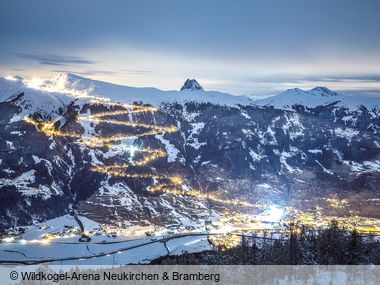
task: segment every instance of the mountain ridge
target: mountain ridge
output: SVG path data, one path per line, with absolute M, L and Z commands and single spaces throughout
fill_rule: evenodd
M 306 194 L 324 201 L 331 195 L 343 195 L 341 189 L 346 189 L 349 196 L 355 191 L 375 197 L 380 178 L 380 114 L 365 108 L 350 110 L 334 103 L 312 107 L 293 104 L 289 110 L 266 105 L 256 106 L 250 100 L 219 92 L 192 90 L 172 91 L 132 88 L 70 76 L 58 77 L 47 82 L 41 81 L 7 84 L 6 92 L 21 89 L 21 93 L 11 101 L 0 101 L 0 205 L 0 216 L 4 222 L 2 230 L 6 227 L 26 224 L 66 214 L 73 208 L 80 214 L 101 223 L 128 225 L 132 224 L 171 225 L 178 227 L 202 227 L 208 215 L 221 216 L 226 209 L 244 211 L 244 207 L 249 207 L 251 212 L 260 213 L 262 205 L 295 206 L 306 212 L 309 204 L 302 205 Z M 323 98 L 298 89 L 292 96 L 299 94 L 314 98 Z M 136 160 L 144 161 L 144 165 L 128 165 Z M 160 181 L 166 181 L 166 187 L 156 185 Z M 127 168 L 121 172 L 116 168 L 121 166 Z M 244 201 L 240 205 L 230 201 Z
M 36 80 L 29 80 L 16 77 L 0 78 L 0 87 L 1 95 L 0 100 L 4 100 L 11 95 L 26 88 L 39 90 L 51 93 L 64 93 L 73 95 L 75 97 L 85 97 L 86 95 L 101 96 L 110 96 L 112 100 L 124 102 L 143 101 L 150 104 L 158 106 L 163 102 L 172 102 L 176 101 L 180 103 L 191 101 L 200 102 L 209 102 L 215 104 L 233 105 L 240 104 L 253 104 L 261 106 L 271 105 L 277 108 L 283 108 L 291 110 L 291 105 L 296 104 L 301 104 L 308 107 L 315 107 L 319 105 L 324 105 L 337 101 L 337 106 L 344 106 L 350 109 L 355 109 L 362 105 L 368 108 L 380 106 L 380 98 L 357 95 L 350 96 L 341 94 L 331 90 L 326 87 L 318 86 L 308 90 L 304 90 L 297 88 L 289 89 L 272 96 L 260 99 L 253 99 L 248 96 L 236 95 L 215 91 L 204 91 L 203 87 L 194 79 L 187 79 L 182 87 L 180 91 L 170 90 L 166 91 L 151 87 L 133 87 L 96 80 L 80 76 L 73 73 L 61 73 L 45 80 L 40 79 Z

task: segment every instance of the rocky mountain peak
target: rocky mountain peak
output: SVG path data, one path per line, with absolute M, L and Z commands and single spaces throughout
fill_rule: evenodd
M 199 90 L 204 91 L 203 87 L 194 79 L 187 79 L 184 84 L 180 90 L 180 91 L 187 90 L 192 90 L 190 91 Z

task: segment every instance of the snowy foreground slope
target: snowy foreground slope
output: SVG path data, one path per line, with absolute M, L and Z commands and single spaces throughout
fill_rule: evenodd
M 189 253 L 210 250 L 211 246 L 208 241 L 206 235 L 180 236 L 169 239 L 163 236 L 152 237 L 136 236 L 133 238 L 114 238 L 108 235 L 101 235 L 93 236 L 91 242 L 85 243 L 78 242 L 78 236 L 72 232 L 68 233 L 68 229 L 75 229 L 77 226 L 75 219 L 69 215 L 66 215 L 61 217 L 27 227 L 25 232 L 16 242 L 10 241 L 0 245 L 0 262 L 10 263 L 14 262 L 28 264 L 40 263 L 59 264 L 63 265 L 70 264 L 82 265 L 95 264 L 129 264 L 148 263 L 162 256 L 180 254 L 185 251 Z M 100 225 L 84 217 L 80 217 L 87 230 L 92 233 L 99 232 Z M 59 239 L 54 240 L 44 239 L 40 236 L 49 235 L 53 233 L 66 233 Z
M 22 245 L 20 241 L 46 238 L 78 240 L 79 225 L 74 227 L 72 214 L 76 212 L 95 241 L 140 237 L 145 241 L 179 233 L 238 230 L 272 226 L 256 217 L 267 216 L 266 220 L 274 220 L 268 209 L 284 209 L 288 213 L 303 215 L 318 213 L 317 218 L 355 216 L 367 228 L 377 225 L 380 214 L 380 128 L 379 99 L 356 96 L 344 96 L 320 87 L 307 91 L 293 89 L 269 98 L 254 101 L 246 97 L 204 90 L 196 80 L 188 80 L 179 91 L 164 91 L 153 88 L 133 88 L 97 81 L 70 74 L 61 74 L 47 80 L 26 80 L 19 78 L 0 79 L 0 218 L 3 222 L 0 226 L 0 233 Z M 183 248 L 199 241 L 200 248 L 206 248 L 201 237 L 182 237 L 181 246 L 170 252 L 180 252 Z M 47 220 L 61 222 L 67 226 L 57 232 L 49 225 L 42 224 Z M 0 243 L 0 249 L 15 250 L 15 245 L 11 242 L 6 245 Z M 43 246 L 43 243 L 27 243 L 27 250 Z M 8 258 L 23 258 L 22 254 L 6 252 Z M 155 242 L 157 250 L 168 253 L 163 244 Z M 110 252 L 93 245 L 92 252 Z M 87 250 L 83 244 L 78 244 L 79 250 Z M 144 261 L 141 256 L 131 262 Z M 61 246 L 50 241 L 49 246 Z

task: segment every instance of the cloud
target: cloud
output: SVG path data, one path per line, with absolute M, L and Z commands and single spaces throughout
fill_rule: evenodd
M 380 75 L 375 75 L 371 74 L 369 75 L 361 75 L 341 76 L 334 76 L 310 78 L 309 81 L 317 81 L 336 82 L 357 81 L 360 82 L 380 82 Z
M 75 74 L 88 76 L 95 75 L 113 75 L 117 73 L 113 71 L 101 70 L 88 70 L 86 71 L 74 71 Z M 54 72 L 65 73 L 73 73 L 73 71 L 71 70 L 50 70 Z
M 37 61 L 39 64 L 46 65 L 57 65 L 78 64 L 94 64 L 97 62 L 89 60 L 82 57 L 74 56 L 65 56 L 53 54 L 36 54 L 28 53 L 16 52 L 15 55 L 20 58 L 24 59 Z
M 332 76 L 312 75 L 304 75 L 306 76 L 298 75 L 268 75 L 264 77 L 251 78 L 249 81 L 255 82 L 266 83 L 294 83 L 317 82 L 380 82 L 380 74 L 369 74 L 365 75 L 361 74 L 359 75 L 336 75 Z
M 312 82 L 345 82 L 349 81 L 364 82 L 380 82 L 380 75 L 369 74 L 367 75 L 349 75 L 323 76 L 307 76 L 295 78 L 293 79 L 297 82 L 303 82 L 307 81 Z
M 364 90 L 358 89 L 360 90 L 352 89 L 350 90 L 341 90 L 341 94 L 342 93 L 350 95 L 352 94 L 359 95 L 369 96 L 376 97 L 380 97 L 380 90 Z
M 127 73 L 131 74 L 142 75 L 149 75 L 153 72 L 150 70 L 145 70 L 129 69 L 123 69 L 119 71 Z
M 39 64 L 46 65 L 61 66 L 65 64 L 63 64 L 54 62 L 40 61 Z
M 55 69 L 50 71 L 56 72 L 67 73 L 71 73 L 73 72 L 79 75 L 91 76 L 94 75 L 112 75 L 126 73 L 130 74 L 143 75 L 148 75 L 152 73 L 150 70 L 144 70 L 126 69 L 121 69 L 116 71 L 104 70 L 84 70 L 80 71 L 64 70 L 59 70 Z M 53 64 L 47 63 L 45 64 L 56 65 L 62 65 L 60 64 Z

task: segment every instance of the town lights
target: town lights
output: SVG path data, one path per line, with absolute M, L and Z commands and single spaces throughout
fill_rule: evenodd
M 149 188 L 149 192 L 161 192 L 170 194 L 175 195 L 183 195 L 193 197 L 200 199 L 205 199 L 223 204 L 238 206 L 251 207 L 254 205 L 246 201 L 235 200 L 225 199 L 218 197 L 217 195 L 205 193 L 198 190 L 193 189 L 189 191 L 185 191 L 181 188 L 176 188 L 170 187 L 166 184 L 160 183 Z M 178 187 L 179 182 L 183 183 L 183 179 L 176 176 L 171 178 L 172 183 Z
M 267 211 L 267 215 L 263 218 L 267 221 L 270 222 L 280 222 L 284 215 L 284 211 L 283 209 L 278 207 L 279 206 L 271 205 Z

